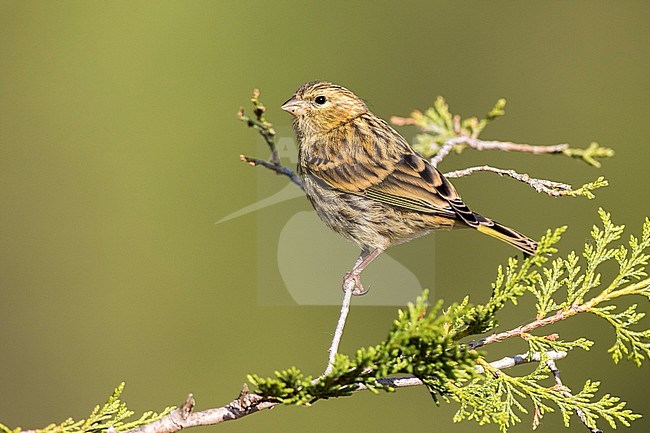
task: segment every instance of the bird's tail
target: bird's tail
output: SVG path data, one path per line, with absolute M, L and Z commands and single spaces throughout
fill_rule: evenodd
M 522 251 L 527 255 L 533 255 L 537 248 L 537 242 L 520 233 L 497 222 L 481 216 L 477 214 L 474 214 L 479 222 L 478 226 L 475 227 L 478 231 L 486 234 L 505 242 Z

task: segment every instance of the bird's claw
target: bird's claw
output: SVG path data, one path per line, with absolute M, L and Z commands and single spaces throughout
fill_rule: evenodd
M 368 293 L 369 289 L 365 289 L 361 283 L 359 275 L 351 272 L 345 274 L 343 281 L 343 285 L 342 288 L 344 292 L 348 290 L 352 290 L 352 295 L 357 296 L 362 296 Z

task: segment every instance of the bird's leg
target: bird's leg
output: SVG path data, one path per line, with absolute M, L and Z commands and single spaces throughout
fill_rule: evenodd
M 356 296 L 365 295 L 368 291 L 363 286 L 360 280 L 360 274 L 370 262 L 383 252 L 383 249 L 378 248 L 372 251 L 366 248 L 363 248 L 360 255 L 356 261 L 352 271 L 345 274 L 343 281 L 343 291 L 352 290 L 352 294 Z

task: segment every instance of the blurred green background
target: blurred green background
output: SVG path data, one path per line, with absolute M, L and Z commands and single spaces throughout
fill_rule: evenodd
M 578 185 L 604 174 L 612 185 L 597 192 L 597 199 L 553 199 L 512 180 L 483 173 L 454 182 L 472 208 L 537 237 L 548 227 L 571 226 L 561 245 L 564 253 L 582 246 L 601 206 L 613 212 L 614 220 L 637 232 L 649 210 L 650 179 L 648 161 L 650 2 L 332 2 L 307 4 L 296 2 L 0 1 L 0 351 L 0 422 L 32 429 L 70 417 L 83 418 L 123 380 L 128 384 L 123 398 L 137 412 L 181 403 L 189 391 L 195 394 L 199 409 L 224 405 L 236 396 L 248 373 L 266 374 L 294 365 L 313 375 L 322 371 L 338 308 L 330 306 L 262 305 L 258 291 L 281 282 L 262 273 L 276 259 L 258 255 L 260 238 L 275 240 L 273 232 L 260 237 L 260 220 L 282 223 L 310 206 L 302 197 L 215 226 L 219 219 L 262 198 L 258 184 L 278 192 L 288 180 L 240 163 L 239 153 L 267 156 L 257 136 L 235 119 L 238 106 L 247 105 L 252 88 L 260 87 L 272 121 L 287 136 L 291 119 L 278 108 L 304 81 L 324 78 L 347 86 L 368 100 L 374 112 L 385 118 L 428 107 L 436 95 L 445 95 L 453 111 L 465 116 L 486 113 L 500 96 L 508 99 L 507 115 L 490 126 L 483 137 L 539 144 L 569 143 L 584 148 L 594 139 L 618 152 L 601 170 L 561 157 L 469 152 L 446 159 L 443 170 L 487 163 Z M 476 430 L 475 423 L 451 423 L 456 404 L 434 405 L 424 388 L 377 396 L 365 393 L 304 408 L 281 408 L 201 431 L 340 432 L 467 432 Z M 394 249 L 395 258 L 408 251 L 426 251 L 435 239 L 435 279 L 421 278 L 440 297 L 451 303 L 469 293 L 477 302 L 488 298 L 495 268 L 514 252 L 500 242 L 470 232 L 438 234 Z M 586 316 L 547 330 L 571 339 L 585 335 L 598 341 L 590 353 L 573 353 L 559 364 L 566 384 L 577 390 L 587 378 L 603 380 L 602 390 L 621 396 L 644 415 L 629 431 L 650 431 L 647 366 L 639 370 L 626 362 L 615 368 L 606 352 L 614 337 L 605 324 Z M 394 307 L 356 307 L 352 311 L 341 349 L 348 351 L 383 339 L 396 312 Z M 502 315 L 502 327 L 511 327 L 533 318 L 532 304 L 525 302 Z M 521 341 L 490 348 L 490 359 L 525 350 Z M 546 416 L 540 431 L 559 431 L 558 413 Z M 530 431 L 530 415 L 523 415 L 524 423 L 512 431 Z M 301 256 L 319 248 L 305 238 Z M 337 282 L 346 269 L 328 267 Z M 584 430 L 574 417 L 571 431 Z M 401 129 L 409 139 L 416 131 Z

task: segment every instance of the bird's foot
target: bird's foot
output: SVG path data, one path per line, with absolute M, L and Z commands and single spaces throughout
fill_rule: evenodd
M 361 283 L 359 274 L 351 272 L 347 272 L 344 277 L 342 288 L 344 292 L 347 290 L 352 290 L 352 295 L 357 296 L 361 296 L 367 294 L 369 290 L 365 289 Z

